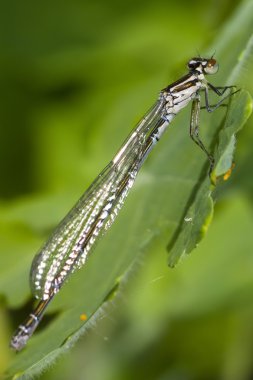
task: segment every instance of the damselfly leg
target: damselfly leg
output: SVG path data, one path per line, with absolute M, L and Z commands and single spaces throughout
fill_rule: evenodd
M 210 105 L 209 102 L 209 94 L 207 86 L 204 90 L 205 94 L 205 104 L 204 108 L 210 113 L 214 111 L 222 105 L 223 105 L 225 100 L 229 98 L 240 90 L 241 89 L 232 92 L 225 96 L 219 101 L 214 105 Z M 209 83 L 208 82 L 208 87 L 219 96 L 222 96 L 228 90 L 232 88 L 236 88 L 236 86 L 232 86 L 216 87 Z
M 217 87 L 213 85 L 209 82 L 207 83 L 209 88 L 213 91 L 219 96 L 221 96 L 229 89 L 236 88 L 236 86 L 235 85 L 225 86 L 217 86 Z M 228 95 L 233 95 L 231 94 L 230 94 Z
M 199 129 L 200 109 L 200 97 L 199 95 L 193 100 L 191 112 L 190 127 L 190 136 L 193 141 L 204 151 L 208 158 L 210 163 L 210 167 L 209 174 L 210 174 L 214 166 L 214 157 L 208 151 L 199 136 Z
M 214 163 L 215 163 L 213 155 L 209 152 L 202 141 L 199 136 L 199 129 L 200 109 L 206 109 L 210 113 L 214 111 L 218 108 L 222 106 L 227 106 L 227 104 L 224 104 L 224 101 L 234 94 L 241 90 L 237 90 L 225 96 L 219 101 L 215 105 L 210 105 L 209 100 L 209 95 L 208 88 L 213 91 L 219 96 L 222 96 L 228 90 L 232 88 L 236 88 L 236 86 L 232 86 L 216 87 L 209 83 L 207 83 L 209 86 L 204 89 L 205 95 L 205 105 L 201 107 L 200 99 L 200 95 L 198 94 L 193 101 L 192 106 L 191 112 L 190 127 L 190 136 L 195 143 L 204 151 L 207 156 L 210 163 L 209 176 L 210 176 L 212 171 L 214 167 Z

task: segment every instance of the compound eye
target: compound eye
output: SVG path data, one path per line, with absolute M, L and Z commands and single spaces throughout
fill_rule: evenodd
M 206 65 L 204 69 L 204 72 L 207 74 L 213 74 L 217 73 L 217 72 L 219 68 L 219 66 L 216 60 L 212 58 L 208 60 Z

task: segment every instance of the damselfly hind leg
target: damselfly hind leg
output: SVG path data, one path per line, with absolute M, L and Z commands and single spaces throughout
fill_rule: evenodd
M 208 151 L 199 136 L 199 125 L 200 105 L 200 97 L 199 95 L 193 100 L 191 113 L 190 128 L 190 136 L 195 143 L 204 151 L 208 158 L 210 163 L 209 176 L 210 176 L 214 166 L 214 157 Z

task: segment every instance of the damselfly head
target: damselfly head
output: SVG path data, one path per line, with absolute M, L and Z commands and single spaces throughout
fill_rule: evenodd
M 195 70 L 200 72 L 204 72 L 206 74 L 213 74 L 217 73 L 219 66 L 216 60 L 213 58 L 207 59 L 198 57 L 196 58 L 192 58 L 188 63 L 188 69 L 192 71 Z

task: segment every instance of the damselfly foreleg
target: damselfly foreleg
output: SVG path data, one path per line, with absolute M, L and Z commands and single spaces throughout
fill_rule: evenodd
M 232 92 L 225 96 L 219 101 L 214 105 L 210 105 L 209 102 L 208 92 L 208 88 L 206 88 L 204 89 L 205 93 L 205 105 L 204 107 L 209 113 L 214 111 L 221 106 L 223 106 L 223 102 L 231 96 L 241 90 L 239 89 L 237 90 Z M 232 86 L 216 87 L 208 83 L 209 88 L 213 91 L 219 96 L 222 96 L 227 90 L 232 88 L 236 88 L 236 86 Z
M 237 88 L 236 87 L 235 85 L 225 86 L 217 86 L 217 87 L 208 82 L 208 87 L 213 91 L 219 96 L 221 96 L 228 90 L 233 88 Z

